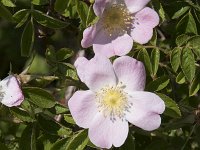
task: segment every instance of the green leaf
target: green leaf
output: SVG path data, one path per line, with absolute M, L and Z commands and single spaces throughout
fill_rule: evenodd
M 43 5 L 48 4 L 48 0 L 32 0 L 32 4 L 37 5 Z
M 183 48 L 182 53 L 181 60 L 181 64 L 182 70 L 184 74 L 189 81 L 192 81 L 193 77 L 194 79 L 195 73 L 195 68 L 196 70 L 195 64 L 195 60 L 194 55 L 191 50 L 192 49 L 185 47 L 187 48 Z
M 22 150 L 36 150 L 36 135 L 35 131 L 36 133 L 35 125 L 28 125 L 24 130 L 20 139 L 19 145 L 19 149 Z
M 81 131 L 80 131 L 71 138 L 67 146 L 66 145 L 66 150 L 84 150 L 84 149 L 86 146 L 89 140 L 88 135 L 88 134 L 87 130 L 83 130 Z
M 152 66 L 150 58 L 148 53 L 146 49 L 143 48 L 143 49 L 139 51 L 138 55 L 138 59 L 142 61 L 143 63 L 144 61 L 145 68 L 150 72 L 148 73 L 152 74 Z
M 76 124 L 73 118 L 70 114 L 65 114 L 64 116 L 64 120 L 69 123 L 72 124 Z
M 153 6 L 154 6 L 156 11 L 158 12 L 161 19 L 161 22 L 164 22 L 166 19 L 166 14 L 162 6 L 162 3 L 158 0 L 154 0 L 153 2 L 152 0 Z
M 39 124 L 40 128 L 46 132 L 47 133 L 53 135 L 58 135 L 62 137 L 65 136 L 71 136 L 72 131 L 71 129 L 66 127 L 62 125 L 58 122 L 57 122 L 53 119 L 48 117 L 45 115 L 41 116 L 40 114 L 37 119 Z
M 181 48 L 177 47 L 175 47 L 172 51 L 170 56 L 170 60 L 171 64 L 172 67 L 175 72 L 177 71 L 180 65 L 181 59 L 180 60 L 181 56 Z
M 160 93 L 155 93 L 165 102 L 166 108 L 164 114 L 171 117 L 176 118 L 177 118 L 181 117 L 181 113 L 178 106 L 175 101 L 174 101 L 169 97 L 165 95 Z
M 56 57 L 58 61 L 62 61 L 69 58 L 73 56 L 74 54 L 73 50 L 72 50 L 68 48 L 61 48 L 58 52 L 57 50 Z
M 50 94 L 46 91 L 42 89 L 34 87 L 27 87 L 23 89 L 25 96 L 29 101 L 42 108 L 49 108 L 53 107 L 56 103 L 52 95 Z
M 30 11 L 26 9 L 24 9 L 17 11 L 13 16 L 14 20 L 18 23 L 16 27 L 17 28 L 22 26 L 27 20 L 30 14 Z
M 189 39 L 188 42 L 188 46 L 192 48 L 197 57 L 199 57 L 200 59 L 200 43 L 199 45 L 200 41 L 200 36 L 198 35 L 199 36 L 194 36 Z
M 63 13 L 68 6 L 70 1 L 71 0 L 56 0 L 54 7 L 55 10 L 60 13 Z
M 22 32 L 21 45 L 21 55 L 26 57 L 30 56 L 33 48 L 34 42 L 35 33 L 34 32 L 34 26 L 32 21 L 29 21 L 25 27 L 23 33 Z
M 185 83 L 186 79 L 183 72 L 181 72 L 177 75 L 176 80 L 176 81 L 178 84 L 182 84 Z
M 176 12 L 172 17 L 172 19 L 177 19 L 178 18 L 187 12 L 190 8 L 189 6 L 184 6 L 186 7 L 183 7 Z
M 88 12 L 89 14 L 89 9 L 86 3 L 81 1 L 78 1 L 77 4 L 77 9 L 79 16 L 81 20 L 82 25 L 85 27 L 86 27 L 86 23 Z
M 63 28 L 69 25 L 68 24 L 68 23 L 62 21 L 54 18 L 43 13 L 37 10 L 35 10 L 31 12 L 33 13 L 32 14 L 35 20 L 40 24 L 46 27 L 56 29 Z
M 55 142 L 51 148 L 50 150 L 65 150 L 67 145 L 69 141 L 68 142 L 69 138 L 69 137 L 62 139 Z
M 14 108 L 10 108 L 11 113 L 16 117 L 22 121 L 27 122 L 32 122 L 35 120 L 32 118 L 31 117 L 27 112 L 16 107 L 12 107 Z
M 196 76 L 192 82 L 189 89 L 189 96 L 195 96 L 193 95 L 197 94 L 198 90 L 199 92 L 200 86 L 200 80 L 199 76 Z
M 16 5 L 10 0 L 1 0 L 1 1 L 4 6 L 11 7 L 16 7 Z
M 158 48 L 154 49 L 153 49 L 151 53 L 151 58 L 152 62 L 151 60 L 152 64 L 152 71 L 154 76 L 155 76 L 158 70 L 160 58 L 160 52 Z
M 4 6 L 3 5 L 0 1 L 0 17 L 2 17 L 7 20 L 11 22 L 13 22 L 14 21 L 12 17 L 12 15 L 8 9 Z
M 163 89 L 168 85 L 170 80 L 168 76 L 163 76 L 151 82 L 147 85 L 147 90 L 150 91 L 159 91 Z
M 177 30 L 181 33 L 192 33 L 197 34 L 197 29 L 195 21 L 191 13 L 190 12 L 184 16 L 178 23 L 177 26 Z
M 179 35 L 176 39 L 176 42 L 177 46 L 183 46 L 181 45 L 186 44 L 190 37 L 191 36 L 184 34 Z
M 55 105 L 55 108 L 56 114 L 63 114 L 69 111 L 66 106 L 62 105 L 58 103 Z

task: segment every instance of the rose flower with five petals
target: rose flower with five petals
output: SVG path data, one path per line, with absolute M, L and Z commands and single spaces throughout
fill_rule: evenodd
M 95 53 L 100 53 L 108 57 L 111 57 L 116 55 L 121 56 L 125 55 L 131 50 L 133 45 L 133 41 L 143 44 L 147 43 L 151 38 L 153 34 L 153 28 L 159 24 L 159 16 L 154 10 L 150 8 L 144 6 L 151 0 L 96 0 L 93 6 L 95 14 L 100 18 L 97 23 L 87 28 L 83 33 L 83 38 L 81 42 L 82 47 L 85 48 L 92 46 Z
M 95 55 L 95 57 L 88 61 L 85 57 L 80 57 L 76 60 L 75 65 L 79 76 L 82 82 L 83 82 L 88 86 L 89 90 L 75 92 L 68 102 L 69 109 L 77 125 L 84 128 L 89 128 L 89 137 L 92 143 L 101 148 L 111 148 L 111 146 L 120 147 L 125 141 L 128 135 L 128 122 L 149 132 L 160 127 L 161 121 L 160 114 L 162 114 L 165 108 L 165 105 L 162 99 L 154 93 L 144 91 L 146 75 L 144 66 L 141 62 L 128 56 L 123 56 L 115 60 L 113 65 L 108 58 L 102 55 Z

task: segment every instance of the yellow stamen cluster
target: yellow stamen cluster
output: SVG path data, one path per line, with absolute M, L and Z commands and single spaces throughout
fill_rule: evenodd
M 120 86 L 116 86 L 114 87 L 107 87 L 103 88 L 98 92 L 96 94 L 96 98 L 98 107 L 100 112 L 102 112 L 105 117 L 110 117 L 110 120 L 114 122 L 116 120 L 116 116 L 117 117 L 123 120 L 124 120 L 125 112 L 128 111 L 131 106 L 131 105 L 128 101 L 128 95 Z
M 110 6 L 109 6 L 104 10 L 102 18 L 102 25 L 105 31 L 111 36 L 114 34 L 121 34 L 121 35 L 125 33 L 132 27 L 132 23 L 134 18 L 130 12 L 129 11 L 124 4 L 114 4 Z

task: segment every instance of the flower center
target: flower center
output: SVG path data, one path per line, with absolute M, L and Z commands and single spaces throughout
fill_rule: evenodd
M 122 86 L 118 85 L 119 86 L 111 87 L 105 87 L 101 89 L 101 90 L 96 93 L 96 98 L 98 107 L 100 112 L 102 112 L 105 117 L 110 117 L 110 120 L 114 122 L 116 120 L 116 116 L 117 117 L 123 120 L 125 119 L 125 113 L 128 111 L 132 104 L 129 102 L 128 101 L 128 94 L 125 92 L 124 91 Z
M 108 33 L 111 37 L 114 34 L 119 34 L 121 35 L 127 32 L 127 30 L 131 28 L 132 24 L 134 18 L 133 17 L 129 11 L 124 4 L 114 4 L 111 6 L 106 8 L 103 13 L 102 19 L 102 23 L 103 27 L 107 34 Z

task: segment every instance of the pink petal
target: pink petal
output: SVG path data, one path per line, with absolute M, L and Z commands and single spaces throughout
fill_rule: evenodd
M 69 99 L 68 103 L 69 109 L 77 125 L 84 128 L 89 128 L 91 124 L 91 123 L 98 111 L 96 106 L 95 99 L 95 95 L 92 91 L 88 90 L 89 91 L 79 91 L 75 92 L 73 96 Z
M 93 47 L 95 54 L 97 53 L 97 54 L 99 53 L 108 57 L 109 58 L 116 55 L 121 56 L 125 55 L 131 50 L 133 45 L 133 41 L 131 37 L 127 34 L 121 35 L 122 36 L 117 35 L 109 36 L 106 32 L 102 30 L 103 31 L 99 32 L 94 40 Z
M 107 3 L 110 1 L 108 0 L 95 0 L 95 2 L 93 6 L 93 9 L 95 13 L 97 16 L 101 16 L 102 15 Z
M 141 44 L 145 44 L 146 43 L 150 40 L 153 35 L 153 28 L 159 24 L 159 17 L 157 13 L 154 10 L 147 7 L 139 11 L 135 16 L 134 27 L 131 32 L 131 37 L 132 35 L 133 40 Z
M 123 56 L 129 53 L 133 46 L 133 41 L 132 37 L 131 37 L 127 34 L 123 34 L 125 35 L 120 36 L 114 40 L 113 39 L 112 44 L 114 48 L 115 54 L 118 56 Z
M 87 48 L 91 46 L 92 46 L 93 42 L 94 39 L 96 35 L 100 29 L 99 25 L 97 24 L 94 25 L 89 27 L 84 30 L 83 34 L 83 38 L 81 42 L 81 44 L 83 48 Z
M 140 10 L 146 6 L 144 5 L 147 5 L 150 0 L 124 0 L 126 5 L 127 5 L 127 7 L 131 13 L 134 13 Z
M 129 122 L 145 130 L 150 131 L 157 129 L 160 125 L 161 123 L 161 119 L 159 115 L 163 113 L 165 109 L 165 105 L 163 101 L 160 97 L 153 93 L 149 92 L 135 91 L 136 92 L 132 92 L 131 95 L 130 101 L 132 104 L 132 106 L 129 113 L 126 114 L 126 117 Z
M 128 126 L 128 122 L 117 119 L 117 120 L 113 122 L 108 118 L 110 117 L 105 118 L 102 114 L 97 115 L 93 121 L 93 123 L 89 129 L 89 137 L 92 143 L 99 147 L 103 148 L 107 148 L 107 149 L 111 148 L 112 144 L 116 147 L 120 147 L 125 141 L 128 135 L 128 130 L 129 130 Z
M 142 26 L 138 26 L 136 27 L 131 31 L 131 35 L 134 41 L 140 44 L 144 44 L 148 43 L 148 41 L 152 38 L 153 34 L 153 29 L 151 27 L 147 27 L 145 28 Z
M 78 74 L 80 78 L 92 91 L 96 91 L 104 87 L 105 86 L 112 86 L 116 85 L 116 78 L 113 67 L 109 59 L 104 56 L 100 55 L 95 55 L 95 57 L 88 61 L 85 58 L 81 57 L 80 57 L 76 60 L 75 65 L 77 69 Z
M 4 79 L 0 82 L 0 94 L 2 94 L 2 98 L 1 103 L 9 107 L 16 106 L 20 105 L 24 99 L 24 97 L 18 81 L 15 76 L 11 75 L 10 75 Z
M 121 83 L 126 86 L 125 89 L 127 92 L 131 91 L 137 91 L 144 90 L 145 86 L 146 75 L 144 66 L 142 62 L 138 61 L 135 59 L 131 57 L 127 56 L 123 56 L 118 58 L 114 61 L 113 65 L 116 75 L 119 81 L 119 82 L 123 82 Z
M 135 18 L 137 18 L 136 22 L 137 21 L 141 26 L 146 26 L 151 27 L 153 28 L 159 24 L 159 17 L 157 13 L 157 12 L 152 9 L 148 7 L 146 7 L 140 11 L 136 13 Z

